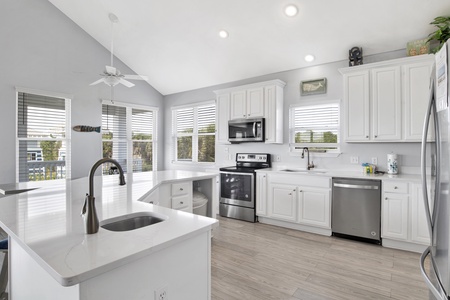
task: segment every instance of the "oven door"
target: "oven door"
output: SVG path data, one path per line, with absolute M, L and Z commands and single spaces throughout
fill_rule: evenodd
M 220 185 L 220 203 L 228 204 L 252 208 L 256 207 L 255 206 L 254 191 L 254 173 L 223 172 L 220 172 L 220 178 L 221 176 Z

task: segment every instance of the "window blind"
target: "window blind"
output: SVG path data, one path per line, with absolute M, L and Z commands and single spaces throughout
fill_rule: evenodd
M 173 108 L 173 127 L 175 150 L 175 155 L 176 161 L 191 162 L 215 162 L 215 156 L 216 106 L 214 102 L 196 104 L 190 107 Z
M 309 144 L 308 147 L 317 147 L 317 150 L 324 149 L 336 149 L 339 141 L 339 135 L 340 131 L 339 122 L 339 103 L 334 103 L 331 104 L 300 106 L 291 108 L 291 141 L 296 144 Z
M 70 127 L 68 116 L 70 112 L 70 100 L 66 99 L 21 92 L 17 92 L 17 139 L 18 181 L 21 182 L 43 180 L 49 180 L 63 178 L 70 178 L 70 165 L 65 162 L 69 159 L 69 153 L 68 138 L 67 134 Z

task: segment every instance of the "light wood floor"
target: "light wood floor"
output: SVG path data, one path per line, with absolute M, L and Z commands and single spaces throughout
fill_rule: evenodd
M 258 300 L 271 299 L 308 300 L 351 299 L 428 299 L 428 292 L 419 270 L 419 254 L 386 248 L 380 246 L 333 237 L 322 236 L 259 223 L 253 223 L 218 217 L 221 226 L 215 231 L 212 243 L 212 300 L 257 299 Z

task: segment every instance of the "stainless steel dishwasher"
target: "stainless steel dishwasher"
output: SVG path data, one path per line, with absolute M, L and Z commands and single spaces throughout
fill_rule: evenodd
M 381 238 L 380 234 L 381 226 L 381 180 L 354 179 L 344 178 L 332 178 L 332 229 L 333 235 L 352 238 L 356 238 L 365 241 L 381 244 Z

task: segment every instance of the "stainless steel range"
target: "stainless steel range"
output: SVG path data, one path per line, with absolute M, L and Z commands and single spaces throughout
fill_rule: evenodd
M 219 214 L 222 216 L 253 222 L 256 220 L 255 208 L 256 204 L 256 182 L 255 178 L 256 174 L 255 169 L 271 168 L 271 154 L 245 153 L 236 153 L 236 166 L 220 168 L 220 197 Z

